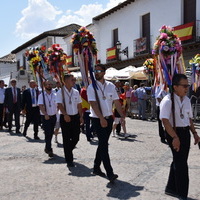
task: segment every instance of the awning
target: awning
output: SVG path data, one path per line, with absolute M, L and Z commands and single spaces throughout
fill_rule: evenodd
M 116 80 L 117 78 L 115 77 L 119 74 L 119 70 L 116 69 L 111 67 L 112 68 L 109 68 L 107 69 L 105 74 L 104 77 L 106 80 Z
M 148 77 L 144 72 L 145 67 L 144 66 L 140 67 L 129 66 L 127 67 L 122 69 L 118 71 L 118 75 L 116 77 L 117 79 L 122 80 L 134 79 L 139 80 L 147 80 L 148 78 Z

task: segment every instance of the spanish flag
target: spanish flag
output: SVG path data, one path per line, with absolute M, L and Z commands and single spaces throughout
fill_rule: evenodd
M 67 65 L 72 65 L 72 56 L 68 56 L 67 55 L 66 60 Z
M 192 39 L 192 33 L 194 25 L 194 22 L 190 22 L 192 23 L 189 23 L 182 25 L 174 27 L 174 32 L 173 30 L 174 34 L 176 34 L 178 36 L 181 41 L 183 41 L 187 40 Z
M 116 58 L 116 47 L 111 48 L 107 49 L 107 60 L 117 59 Z

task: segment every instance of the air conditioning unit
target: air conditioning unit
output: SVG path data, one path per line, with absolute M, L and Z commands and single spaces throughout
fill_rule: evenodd
M 18 74 L 18 78 L 21 79 L 26 79 L 27 77 L 27 72 L 23 69 L 21 70 L 19 70 Z

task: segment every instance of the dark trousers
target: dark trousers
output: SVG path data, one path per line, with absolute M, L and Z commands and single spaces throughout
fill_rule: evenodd
M 15 121 L 16 131 L 19 131 L 20 129 L 20 109 L 18 105 L 16 104 L 18 103 L 14 104 L 11 110 L 9 110 L 8 117 L 8 126 L 10 130 L 12 127 L 13 113 L 14 115 Z
M 160 108 L 161 107 L 157 106 L 157 110 L 155 111 L 157 111 L 157 115 L 158 125 L 159 135 L 161 139 L 161 140 L 165 140 L 166 136 L 165 137 L 165 132 L 163 127 L 162 122 L 159 117 L 160 113 Z
M 3 123 L 3 114 L 4 104 L 0 104 L 0 127 L 2 127 Z
M 56 115 L 53 115 L 52 117 L 51 115 L 49 120 L 45 120 L 45 118 L 46 117 L 42 116 L 43 120 L 44 131 L 45 135 L 45 144 L 46 142 L 45 149 L 48 151 L 52 151 L 51 144 L 52 138 L 54 133 L 54 129 L 56 122 Z
M 85 126 L 86 134 L 87 139 L 89 139 L 93 137 L 92 135 L 93 129 L 93 127 L 91 123 L 91 119 L 89 115 L 91 113 L 89 112 L 84 112 L 84 122 Z
M 70 115 L 71 120 L 70 122 L 66 122 L 63 115 L 60 116 L 60 122 L 62 133 L 63 141 L 64 153 L 66 161 L 67 162 L 73 162 L 73 150 L 78 142 L 79 141 L 80 131 L 80 118 L 78 114 L 77 115 L 71 116 Z
M 24 127 L 24 133 L 26 133 L 28 128 L 32 121 L 33 123 L 34 136 L 37 136 L 38 134 L 38 128 L 40 117 L 39 107 L 34 107 L 29 111 L 27 111 L 26 115 L 26 119 Z
M 172 144 L 172 139 L 167 133 L 167 140 L 172 152 L 173 158 L 173 160 L 171 164 L 169 176 L 168 181 L 166 188 L 171 190 L 175 192 L 182 197 L 187 197 L 188 193 L 189 183 L 188 166 L 187 161 L 189 153 L 190 145 L 190 136 L 189 127 L 185 128 L 176 128 L 176 132 L 180 140 L 180 148 L 179 152 L 177 152 L 173 149 Z
M 98 118 L 92 118 L 92 122 L 95 132 L 96 130 L 97 136 L 99 141 L 98 146 L 96 153 L 96 156 L 94 162 L 94 170 L 97 169 L 97 171 L 100 167 L 102 161 L 108 177 L 112 176 L 113 174 L 113 169 L 110 162 L 110 159 L 108 151 L 108 141 L 112 130 L 113 120 L 112 116 L 110 116 L 107 120 L 108 126 L 104 128 L 102 126 L 101 128 L 100 119 Z

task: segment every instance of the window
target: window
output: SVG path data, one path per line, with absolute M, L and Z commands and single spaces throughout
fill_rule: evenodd
M 112 47 L 116 46 L 116 44 L 118 40 L 118 29 L 119 28 L 113 30 L 113 46 Z
M 143 38 L 146 37 L 146 48 L 147 52 L 150 52 L 150 13 L 143 15 L 142 18 L 142 36 Z
M 183 22 L 184 24 L 192 22 L 195 22 L 196 20 L 196 0 L 184 0 L 184 9 L 183 7 L 184 11 L 184 17 Z

